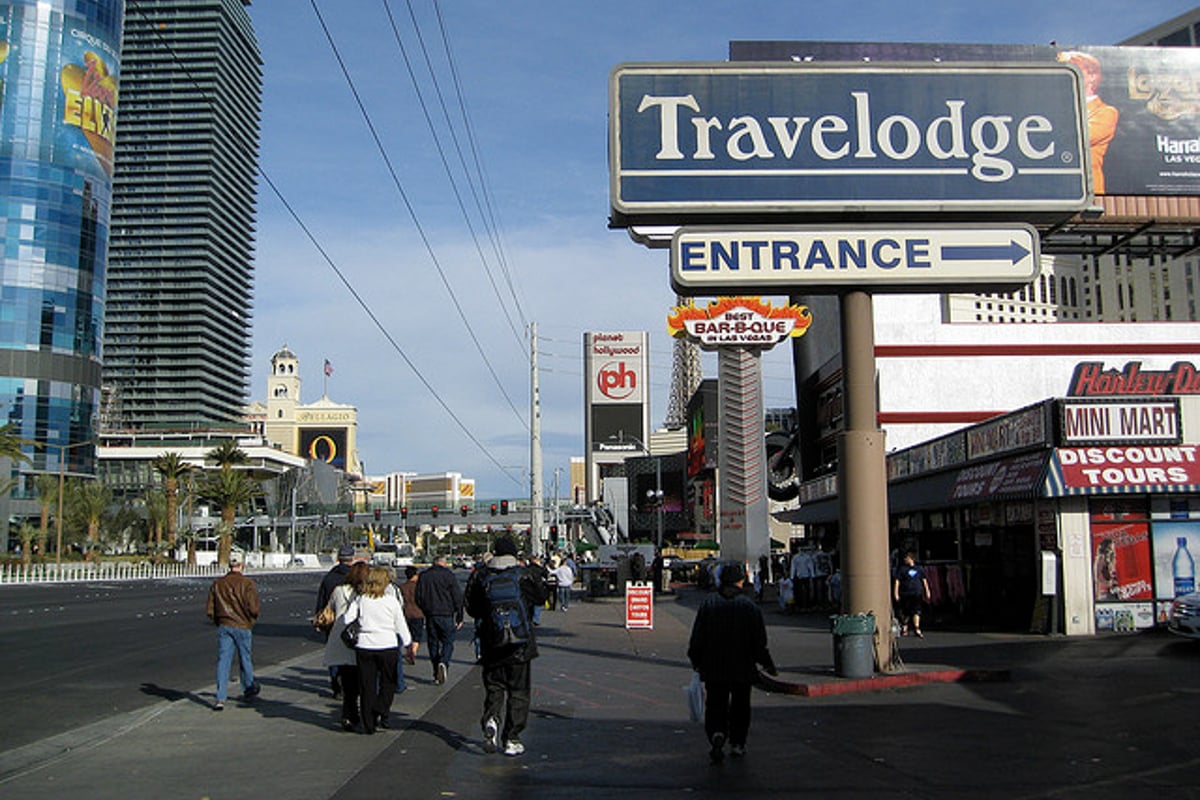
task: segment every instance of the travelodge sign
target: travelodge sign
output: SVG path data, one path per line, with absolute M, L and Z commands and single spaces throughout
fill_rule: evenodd
M 975 212 L 979 213 L 1074 212 L 1086 207 L 1092 196 L 1081 74 L 1068 64 L 826 64 L 741 62 L 712 64 L 650 64 L 617 66 L 610 77 L 610 183 L 615 225 L 642 220 L 676 220 L 715 215 L 814 212 Z

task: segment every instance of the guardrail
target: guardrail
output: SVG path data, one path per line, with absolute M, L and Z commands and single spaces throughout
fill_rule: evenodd
M 0 564 L 0 585 L 117 580 L 137 580 L 194 577 L 218 577 L 227 571 L 214 563 L 199 565 L 190 565 L 180 562 L 170 562 L 154 564 L 147 562 L 63 562 L 65 563 Z M 251 572 L 294 570 L 310 570 L 321 565 L 307 563 L 307 558 L 303 564 L 248 564 Z

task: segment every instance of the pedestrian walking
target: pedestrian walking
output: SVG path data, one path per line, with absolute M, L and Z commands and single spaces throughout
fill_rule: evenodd
M 526 750 L 519 737 L 527 725 L 531 696 L 531 662 L 537 655 L 535 630 L 531 621 L 531 608 L 546 601 L 545 586 L 518 562 L 516 545 L 510 537 L 504 536 L 496 541 L 491 562 L 473 572 L 466 589 L 466 610 L 478 623 L 485 700 L 481 722 L 485 750 L 492 753 L 501 749 L 506 756 L 519 756 Z
M 448 566 L 446 556 L 441 554 L 435 556 L 433 564 L 421 573 L 417 582 L 415 596 L 417 604 L 425 618 L 427 644 L 434 679 L 439 685 L 446 682 L 454 650 L 455 637 L 463 622 L 463 593 L 457 578 Z
M 726 741 L 730 744 L 733 757 L 744 757 L 751 718 L 750 697 L 752 685 L 758 678 L 757 665 L 761 665 L 769 675 L 776 675 L 777 671 L 768 647 L 765 623 L 761 610 L 744 592 L 745 570 L 739 562 L 728 562 L 720 568 L 717 591 L 706 596 L 698 611 L 692 628 L 687 655 L 692 666 L 700 675 L 706 690 L 705 730 L 710 746 L 710 758 L 713 763 L 723 761 Z
M 542 588 L 544 594 L 548 593 L 547 584 L 549 572 L 540 556 L 534 555 L 529 560 L 528 571 L 533 580 L 537 582 Z M 541 615 L 545 606 L 545 602 L 534 605 L 532 612 L 532 623 L 535 627 L 540 625 Z
M 413 565 L 407 565 L 405 569 L 405 580 L 399 587 L 403 608 L 412 639 L 409 657 L 403 658 L 399 668 L 398 693 L 405 691 L 407 687 L 404 677 L 404 664 L 414 664 L 420 643 L 424 635 L 425 619 L 424 615 L 416 601 L 416 588 L 419 578 L 420 569 Z
M 336 670 L 342 700 L 341 726 L 344 731 L 354 731 L 361 722 L 360 705 L 360 680 L 356 652 L 344 643 L 341 634 L 346 625 L 345 615 L 352 603 L 360 597 L 365 590 L 370 568 L 365 562 L 358 562 L 349 567 L 344 584 L 335 588 L 328 601 L 334 613 L 334 621 L 323 652 L 323 663 L 332 670 Z
M 210 587 L 207 602 L 207 616 L 217 627 L 218 648 L 216 694 L 213 710 L 223 711 L 228 694 L 229 677 L 234 651 L 238 655 L 244 702 L 251 702 L 260 692 L 261 688 L 254 676 L 252 660 L 252 629 L 260 614 L 260 601 L 254 581 L 243 574 L 243 559 L 241 553 L 233 552 L 229 558 L 229 570 L 227 574 L 215 580 Z
M 893 577 L 893 599 L 897 603 L 900 617 L 901 636 L 907 635 L 910 630 L 916 637 L 923 638 L 920 620 L 922 605 L 930 599 L 930 589 L 924 569 L 915 563 L 915 554 L 911 551 L 906 551 Z
M 575 574 L 570 561 L 564 558 L 553 571 L 557 592 L 557 604 L 560 611 L 564 612 L 568 611 Z
M 374 734 L 378 728 L 390 728 L 389 714 L 397 683 L 398 648 L 411 646 L 411 635 L 406 624 L 398 592 L 391 590 L 392 572 L 384 567 L 371 567 L 361 594 L 351 602 L 343 617 L 347 625 L 357 621 L 360 627 L 355 651 L 360 681 L 360 709 L 363 729 L 366 734 Z
M 316 603 L 314 610 L 314 616 L 320 613 L 329 603 L 330 598 L 337 587 L 345 583 L 352 564 L 355 559 L 355 551 L 352 545 L 344 544 L 338 550 L 336 556 L 337 562 L 324 576 L 317 592 Z M 329 674 L 331 693 L 335 700 L 342 697 L 343 692 L 338 675 L 339 665 L 329 666 Z M 331 633 L 325 632 L 327 639 Z

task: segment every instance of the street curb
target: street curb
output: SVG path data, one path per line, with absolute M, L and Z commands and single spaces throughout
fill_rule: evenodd
M 859 679 L 849 679 L 835 678 L 831 680 L 799 683 L 779 680 L 766 676 L 760 676 L 760 686 L 767 692 L 806 697 L 820 697 L 862 692 L 870 692 L 937 683 L 1002 682 L 1011 680 L 1011 671 L 1007 669 L 938 669 L 932 670 L 875 676 Z

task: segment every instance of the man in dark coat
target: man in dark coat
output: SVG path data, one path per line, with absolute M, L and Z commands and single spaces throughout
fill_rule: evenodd
M 777 671 L 769 650 L 764 619 L 760 609 L 743 591 L 745 572 L 741 564 L 731 561 L 720 567 L 717 591 L 705 598 L 696 615 L 689 642 L 688 657 L 693 669 L 699 672 L 706 688 L 705 729 L 710 745 L 710 757 L 714 764 L 723 760 L 726 740 L 730 743 L 732 754 L 737 757 L 744 755 L 750 720 L 750 696 L 752 684 L 758 679 L 756 664 L 761 664 L 769 675 L 776 675 Z
M 445 683 L 453 654 L 455 637 L 463 621 L 463 594 L 457 578 L 448 566 L 446 556 L 439 553 L 434 559 L 433 564 L 419 575 L 415 595 L 416 601 L 425 618 L 426 636 L 434 680 L 439 684 Z
M 532 618 L 532 608 L 545 602 L 547 597 L 545 583 L 539 580 L 518 560 L 516 543 L 506 535 L 495 542 L 493 559 L 472 574 L 465 591 L 467 612 L 481 623 L 481 661 L 485 694 L 482 722 L 485 749 L 492 752 L 502 749 L 506 756 L 520 756 L 525 748 L 519 737 L 527 724 L 531 698 L 531 660 L 537 656 L 536 638 L 531 620 L 527 628 L 527 640 L 519 644 L 502 645 L 494 644 L 486 629 L 492 622 L 493 601 L 489 599 L 487 585 L 489 576 L 508 571 L 517 579 L 521 601 L 525 607 L 527 617 Z

